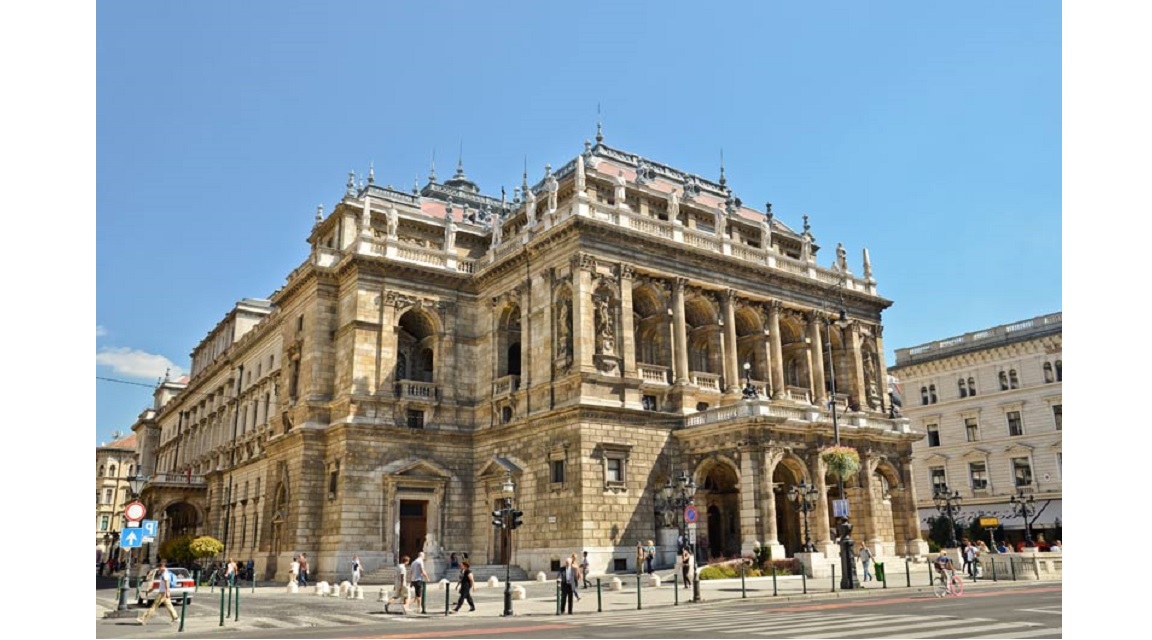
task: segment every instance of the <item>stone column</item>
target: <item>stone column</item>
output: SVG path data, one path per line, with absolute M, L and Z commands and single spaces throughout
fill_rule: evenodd
M 636 357 L 632 293 L 634 273 L 632 266 L 627 264 L 620 264 L 620 272 L 619 285 L 620 289 L 621 343 L 624 376 L 628 378 L 634 378 L 638 376 Z
M 785 395 L 785 382 L 783 366 L 782 346 L 779 319 L 781 305 L 779 301 L 771 301 L 768 308 L 770 359 L 771 371 L 772 399 L 783 399 Z
M 573 259 L 573 290 L 572 302 L 573 360 L 576 370 L 588 372 L 595 371 L 594 361 L 595 345 L 594 307 L 591 303 L 592 281 L 592 271 L 596 269 L 594 259 L 586 254 L 580 254 Z
M 380 316 L 382 340 L 379 355 L 380 379 L 387 383 L 381 385 L 380 390 L 385 397 L 396 395 L 396 366 L 399 353 L 399 332 L 398 321 L 401 314 L 399 307 L 401 303 L 397 293 L 386 291 L 382 293 L 383 302 Z M 291 372 L 285 367 L 282 375 L 290 376 Z M 290 365 L 290 361 L 286 360 L 281 365 Z M 285 386 L 285 398 L 289 387 Z
M 673 285 L 673 291 L 674 353 L 675 370 L 674 372 L 675 384 L 682 385 L 689 383 L 687 337 L 685 314 L 685 288 L 687 284 L 687 280 L 683 278 L 677 278 Z
M 867 408 L 867 400 L 863 370 L 860 327 L 858 323 L 854 322 L 846 329 L 849 352 L 848 357 L 848 371 L 850 375 L 850 388 L 854 405 L 863 408 Z
M 735 312 L 736 292 L 731 289 L 727 289 L 722 302 L 724 322 L 724 370 L 725 394 L 740 394 L 740 378 L 739 374 L 740 368 L 738 361 L 738 349 L 735 324 Z
M 824 350 L 822 328 L 823 322 L 814 311 L 808 317 L 808 328 L 810 341 L 809 351 L 812 375 L 812 396 L 817 406 L 826 407 L 828 403 L 828 397 L 826 389 L 826 382 L 823 359 Z
M 903 456 L 901 460 L 901 477 L 904 489 L 902 498 L 900 502 L 900 508 L 902 512 L 899 516 L 904 522 L 903 531 L 897 530 L 894 535 L 898 536 L 903 533 L 902 545 L 904 553 L 922 555 L 927 552 L 927 543 L 920 536 L 920 523 L 914 488 L 914 481 L 912 471 L 912 456 Z M 898 515 L 894 513 L 893 517 L 894 525 Z
M 878 378 L 877 382 L 881 399 L 881 407 L 890 407 L 891 402 L 888 392 L 887 367 L 885 362 L 882 335 L 883 329 L 882 325 L 878 324 L 873 326 L 876 346 L 876 353 L 878 362 L 877 371 Z
M 761 489 L 760 508 L 762 527 L 763 544 L 772 549 L 773 558 L 784 558 L 785 550 L 779 541 L 776 503 L 777 495 L 774 491 L 772 480 L 775 468 L 782 458 L 783 450 L 774 449 L 762 453 L 762 472 L 760 485 Z
M 864 526 L 862 531 L 855 532 L 858 539 L 867 540 L 874 554 L 879 555 L 878 547 L 882 542 L 879 536 L 879 521 L 877 516 L 878 488 L 875 478 L 875 472 L 880 460 L 867 453 L 862 461 L 862 468 L 860 475 L 863 491 L 863 518 L 861 522 Z
M 825 480 L 825 471 L 823 462 L 818 451 L 814 451 L 810 454 L 807 464 L 812 473 L 813 483 L 817 490 L 818 494 L 816 509 L 812 534 L 813 540 L 818 549 L 824 549 L 833 544 L 830 536 L 829 503 L 827 494 L 828 490 Z
M 533 378 L 532 369 L 534 347 L 531 330 L 533 325 L 531 318 L 534 307 L 532 301 L 532 279 L 529 275 L 519 289 L 520 297 L 519 301 L 521 318 L 520 342 L 521 346 L 520 389 L 527 391 Z M 541 347 L 540 352 L 546 354 L 548 350 Z M 525 406 L 525 413 L 531 405 Z
M 750 555 L 755 547 L 757 530 L 756 523 L 756 481 L 754 460 L 755 450 L 749 446 L 744 446 L 740 452 L 740 478 L 739 482 L 740 496 L 740 527 L 741 555 Z

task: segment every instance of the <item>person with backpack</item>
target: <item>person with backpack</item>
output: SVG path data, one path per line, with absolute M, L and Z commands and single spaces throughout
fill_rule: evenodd
M 865 544 L 861 544 L 859 555 L 862 564 L 863 582 L 872 581 L 872 576 L 870 570 L 873 557 L 871 552 Z
M 361 576 L 362 568 L 358 555 L 353 557 L 352 564 L 351 583 L 353 587 L 358 586 L 358 582 Z
M 145 625 L 150 617 L 154 615 L 161 604 L 167 608 L 171 616 L 171 622 L 176 622 L 179 618 L 171 602 L 170 597 L 171 590 L 176 580 L 175 575 L 167 569 L 165 560 L 161 560 L 159 564 L 157 575 L 158 589 L 158 593 L 152 605 L 142 616 L 137 618 L 138 625 Z

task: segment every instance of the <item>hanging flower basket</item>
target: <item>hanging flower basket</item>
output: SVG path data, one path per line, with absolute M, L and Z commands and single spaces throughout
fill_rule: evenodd
M 821 452 L 821 458 L 829 472 L 842 480 L 846 480 L 859 472 L 861 466 L 859 454 L 855 448 L 840 445 L 828 447 Z

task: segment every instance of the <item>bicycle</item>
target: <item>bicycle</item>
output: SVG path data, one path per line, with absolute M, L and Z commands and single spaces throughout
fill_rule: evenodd
M 947 579 L 938 572 L 933 584 L 936 597 L 945 597 L 949 595 L 959 596 L 963 594 L 964 588 L 963 581 L 959 575 L 953 570 L 947 570 Z

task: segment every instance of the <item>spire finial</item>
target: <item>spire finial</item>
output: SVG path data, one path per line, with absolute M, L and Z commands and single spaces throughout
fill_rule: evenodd
M 727 181 L 725 176 L 724 157 L 723 149 L 721 147 L 720 152 L 720 172 L 719 183 L 721 186 L 725 186 Z
M 318 223 L 322 221 L 323 215 L 323 203 L 317 205 L 315 218 L 315 222 Z
M 457 171 L 456 175 L 461 177 L 464 176 L 464 173 L 462 161 L 462 140 L 460 141 Z
M 415 175 L 412 190 L 413 195 L 419 194 L 419 180 L 418 175 Z
M 527 177 L 527 158 L 525 154 L 524 159 L 521 192 L 526 195 L 529 188 Z
M 597 108 L 597 132 L 596 139 L 598 145 L 603 142 L 602 125 L 601 112 L 600 103 L 598 103 Z
M 374 162 L 370 161 L 370 167 L 368 175 L 368 184 L 370 185 L 374 184 Z
M 435 148 L 432 151 L 431 165 L 429 177 L 429 183 L 436 183 L 435 166 Z
M 803 227 L 804 233 L 809 234 L 811 228 L 809 222 L 809 218 L 808 214 L 803 214 Z

